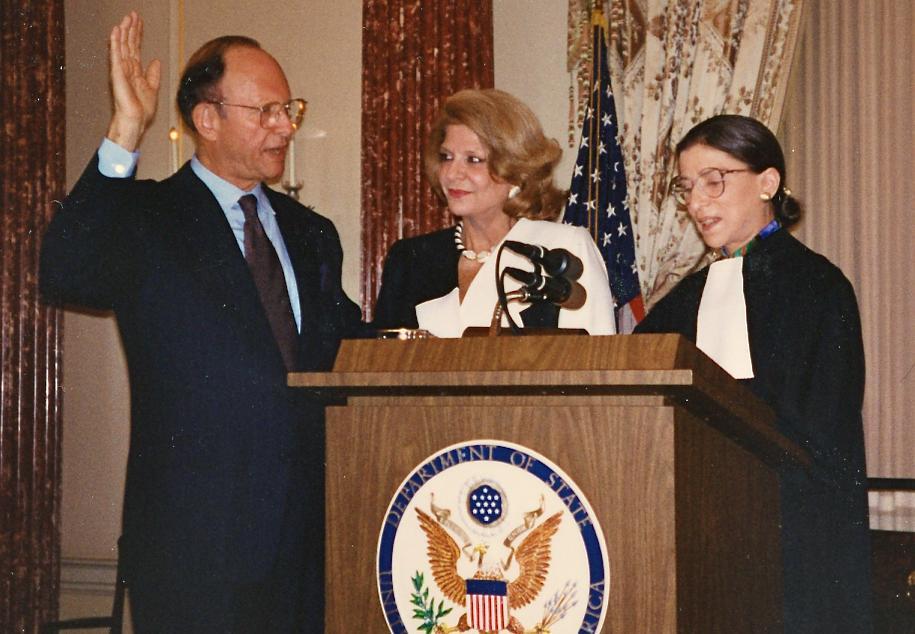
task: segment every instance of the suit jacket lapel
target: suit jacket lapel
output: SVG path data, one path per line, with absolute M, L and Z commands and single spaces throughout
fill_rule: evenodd
M 243 329 L 251 334 L 258 348 L 270 346 L 281 364 L 281 357 L 252 277 L 223 211 L 209 189 L 193 172 L 188 163 L 172 177 L 177 186 L 171 190 L 176 198 L 171 202 L 175 210 L 173 216 L 176 231 L 181 237 L 193 272 L 215 301 L 238 319 Z
M 272 207 L 276 213 L 276 217 L 295 275 L 298 290 L 301 315 L 300 344 L 304 345 L 309 334 L 315 331 L 317 315 L 317 299 L 320 295 L 320 276 L 319 263 L 309 248 L 308 226 L 301 219 L 302 212 L 288 198 L 269 189 L 265 188 Z

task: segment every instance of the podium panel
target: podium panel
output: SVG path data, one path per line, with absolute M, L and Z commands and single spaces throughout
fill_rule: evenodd
M 804 455 L 775 432 L 770 411 L 687 342 L 673 335 L 650 336 L 525 338 L 482 340 L 345 342 L 335 372 L 291 375 L 289 384 L 347 401 L 327 409 L 326 632 L 386 632 L 396 589 L 379 592 L 378 541 L 392 501 L 407 476 L 432 455 L 454 444 L 490 439 L 527 448 L 558 465 L 577 486 L 595 514 L 607 552 L 606 582 L 603 588 L 603 632 L 780 632 L 782 603 L 777 470 L 780 462 L 803 462 Z M 400 610 L 404 631 L 419 632 L 420 621 Z M 448 603 L 453 610 L 440 624 L 454 628 L 464 607 Z M 579 626 L 567 620 L 557 623 L 550 632 L 579 631 Z M 454 368 L 474 356 L 477 369 Z M 552 359 L 532 352 L 534 348 L 553 350 Z M 441 596 L 432 578 L 426 585 Z

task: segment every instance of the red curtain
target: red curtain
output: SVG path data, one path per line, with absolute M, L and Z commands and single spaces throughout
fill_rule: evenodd
M 398 238 L 421 234 L 448 226 L 451 222 L 448 212 L 439 202 L 422 176 L 422 152 L 427 133 L 445 98 L 463 88 L 489 88 L 493 86 L 493 33 L 492 0 L 363 0 L 362 114 L 362 301 L 366 319 L 371 318 L 385 255 L 390 245 Z
M 0 205 L 0 334 L 2 338 L 2 360 L 0 364 L 0 577 L 0 629 L 4 632 L 37 632 L 41 623 L 56 617 L 59 578 L 60 424 L 60 313 L 42 305 L 37 294 L 38 242 L 52 213 L 53 200 L 62 198 L 65 186 L 64 129 L 64 0 L 0 0 L 0 77 Z

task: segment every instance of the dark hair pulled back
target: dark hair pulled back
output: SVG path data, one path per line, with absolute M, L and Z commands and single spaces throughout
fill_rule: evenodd
M 783 151 L 775 135 L 762 123 L 750 117 L 732 114 L 722 114 L 710 118 L 694 126 L 680 141 L 676 147 L 676 156 L 694 145 L 704 145 L 720 150 L 743 162 L 755 173 L 761 173 L 771 167 L 778 171 L 780 178 L 779 186 L 771 201 L 775 216 L 785 228 L 800 221 L 802 213 L 802 206 L 791 194 L 786 185 L 786 171 Z

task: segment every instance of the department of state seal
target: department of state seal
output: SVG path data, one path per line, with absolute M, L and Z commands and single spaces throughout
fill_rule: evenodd
M 465 632 L 523 634 L 527 632 L 598 632 L 605 616 L 609 586 L 609 571 L 603 535 L 587 500 L 565 473 L 544 457 L 520 445 L 496 440 L 476 440 L 443 448 L 418 465 L 404 480 L 390 503 L 379 537 L 377 567 L 379 595 L 388 625 L 394 633 L 419 632 L 432 633 Z

